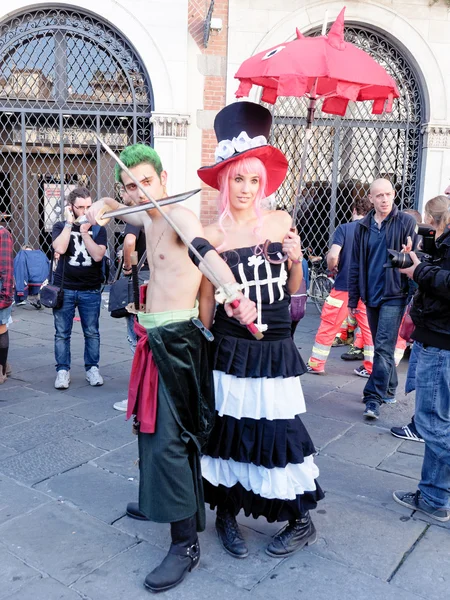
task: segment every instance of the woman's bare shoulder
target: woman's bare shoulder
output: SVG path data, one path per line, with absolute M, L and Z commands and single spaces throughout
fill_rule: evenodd
M 264 220 L 267 227 L 272 237 L 278 237 L 281 241 L 288 230 L 290 229 L 292 220 L 290 214 L 283 210 L 269 210 L 264 212 Z

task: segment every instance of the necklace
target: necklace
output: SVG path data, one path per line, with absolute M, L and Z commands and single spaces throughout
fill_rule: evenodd
M 151 254 L 152 258 L 152 260 L 160 243 L 163 237 L 167 230 L 167 225 L 163 230 L 158 239 L 154 248 L 153 249 Z M 165 257 L 164 254 L 160 254 L 159 257 L 163 261 Z

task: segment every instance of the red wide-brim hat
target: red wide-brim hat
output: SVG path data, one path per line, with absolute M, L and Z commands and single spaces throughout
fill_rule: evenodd
M 200 179 L 209 186 L 219 190 L 218 178 L 220 171 L 231 163 L 246 158 L 258 158 L 265 166 L 267 173 L 267 181 L 265 195 L 269 196 L 277 190 L 285 179 L 288 167 L 288 162 L 284 154 L 278 149 L 266 143 L 272 123 L 272 116 L 269 110 L 256 103 L 242 101 L 233 103 L 223 108 L 217 115 L 214 122 L 214 128 L 219 145 L 216 151 L 216 157 L 222 153 L 223 159 L 213 165 L 200 168 L 197 172 Z M 235 152 L 229 156 L 230 150 Z M 225 148 L 225 153 L 220 149 Z
M 203 182 L 219 191 L 218 175 L 222 169 L 231 163 L 246 158 L 257 157 L 264 165 L 267 172 L 267 181 L 265 195 L 268 196 L 274 193 L 280 186 L 285 179 L 288 167 L 288 162 L 284 154 L 278 148 L 268 145 L 258 147 L 249 149 L 235 154 L 229 158 L 210 166 L 200 168 L 197 172 L 199 177 Z

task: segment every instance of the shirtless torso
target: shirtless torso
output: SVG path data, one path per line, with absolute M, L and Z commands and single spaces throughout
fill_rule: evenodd
M 147 256 L 150 272 L 150 279 L 147 292 L 146 311 L 151 313 L 182 309 L 188 309 L 193 307 L 196 299 L 202 276 L 189 257 L 187 248 L 164 218 L 155 209 L 144 214 L 143 222 L 147 243 Z M 163 208 L 177 225 L 183 223 L 183 231 L 188 232 L 192 239 L 203 232 L 196 227 L 197 219 L 190 210 L 180 206 Z

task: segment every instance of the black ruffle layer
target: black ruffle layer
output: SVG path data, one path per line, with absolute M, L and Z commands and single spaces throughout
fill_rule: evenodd
M 247 490 L 239 483 L 230 488 L 221 485 L 215 486 L 205 479 L 203 479 L 205 498 L 205 502 L 209 504 L 211 509 L 215 509 L 218 506 L 228 508 L 232 514 L 237 515 L 242 508 L 246 516 L 251 516 L 257 518 L 264 516 L 268 522 L 280 522 L 298 519 L 308 511 L 316 508 L 317 502 L 324 498 L 324 494 L 316 480 L 316 490 L 313 492 L 306 492 L 302 495 L 297 495 L 294 500 L 267 499 Z
M 268 468 L 280 467 L 284 468 L 288 463 L 299 464 L 304 462 L 304 457 L 315 454 L 315 447 L 306 429 L 299 416 L 292 419 L 281 419 L 275 420 L 243 418 L 237 419 L 226 415 L 221 417 L 216 414 L 215 423 L 204 453 L 214 458 L 229 459 L 242 463 L 250 463 Z
M 268 342 L 226 336 L 215 333 L 213 356 L 213 369 L 242 378 L 248 377 L 253 378 L 266 377 L 270 378 L 281 377 L 285 378 L 299 376 L 306 372 L 306 367 L 291 337 L 281 339 Z

